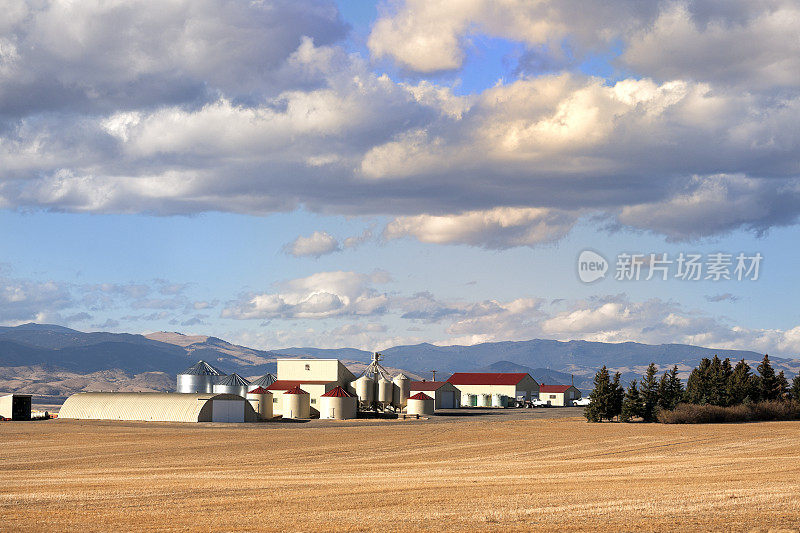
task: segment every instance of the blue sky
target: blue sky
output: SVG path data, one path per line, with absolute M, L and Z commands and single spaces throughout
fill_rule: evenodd
M 518 6 L 499 11 L 481 1 L 460 12 L 440 2 L 321 2 L 304 5 L 277 2 L 267 13 L 256 6 L 209 6 L 190 13 L 186 3 L 145 23 L 164 30 L 191 16 L 217 25 L 206 34 L 180 36 L 187 42 L 165 43 L 92 31 L 78 39 L 67 29 L 42 43 L 38 25 L 66 15 L 19 4 L 0 31 L 13 46 L 0 60 L 0 175 L 0 322 L 11 325 L 32 321 L 57 323 L 83 330 L 198 332 L 261 348 L 300 346 L 380 348 L 404 342 L 460 343 L 537 338 L 693 343 L 794 356 L 800 351 L 800 317 L 794 306 L 800 188 L 800 143 L 793 126 L 800 117 L 800 79 L 784 70 L 798 59 L 790 39 L 774 32 L 798 8 L 790 2 L 757 10 L 733 1 L 727 10 L 688 9 L 680 3 L 645 3 L 623 14 L 599 1 L 578 9 L 567 1 L 546 12 Z M 758 281 L 613 280 L 615 258 L 622 253 L 759 253 L 764 257 Z M 123 25 L 154 8 L 143 2 L 130 5 L 126 18 L 99 7 L 80 10 L 66 20 Z M 578 280 L 576 260 L 585 248 L 600 252 L 611 264 L 607 278 L 589 285 Z M 719 49 L 737 36 L 765 36 L 752 50 L 732 49 L 720 69 Z M 233 35 L 230 51 L 216 41 L 224 31 Z M 207 51 L 201 56 L 180 55 L 188 48 Z M 675 48 L 675 34 L 692 46 Z M 33 44 L 42 53 L 25 60 Z M 74 72 L 91 72 L 76 82 Z

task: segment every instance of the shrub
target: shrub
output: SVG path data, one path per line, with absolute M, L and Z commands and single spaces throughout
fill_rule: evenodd
M 792 401 L 765 401 L 761 402 L 724 407 L 712 405 L 679 404 L 676 408 L 670 411 L 664 410 L 659 411 L 658 416 L 659 422 L 671 424 L 732 423 L 753 421 L 800 420 L 800 402 Z

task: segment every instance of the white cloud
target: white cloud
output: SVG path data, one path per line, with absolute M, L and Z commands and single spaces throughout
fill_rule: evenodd
M 341 250 L 338 240 L 326 232 L 316 231 L 307 237 L 299 236 L 293 241 L 285 246 L 286 253 L 296 257 L 306 257 L 304 256 L 318 257 Z
M 230 302 L 222 312 L 222 317 L 239 319 L 310 318 L 328 318 L 340 316 L 368 316 L 386 313 L 389 300 L 387 294 L 379 292 L 373 286 L 387 283 L 391 280 L 386 272 L 376 271 L 371 274 L 340 271 L 317 273 L 307 277 L 287 281 L 277 285 L 278 292 L 246 295 L 237 301 Z

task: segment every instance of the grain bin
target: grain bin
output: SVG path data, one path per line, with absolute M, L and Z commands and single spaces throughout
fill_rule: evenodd
M 419 415 L 424 416 L 433 415 L 435 410 L 435 403 L 434 399 L 422 392 L 420 392 L 408 398 L 406 413 L 412 415 Z
M 358 399 L 345 390 L 341 387 L 337 387 L 326 393 L 320 397 L 320 418 L 327 419 L 336 419 L 340 420 L 349 419 L 357 418 L 357 407 Z
M 310 397 L 309 393 L 303 390 L 298 385 L 284 392 L 283 399 L 283 417 L 293 419 L 310 419 Z
M 411 381 L 406 375 L 401 373 L 396 376 L 393 380 L 395 396 L 394 403 L 398 408 L 404 407 L 410 394 Z
M 196 364 L 177 375 L 177 386 L 176 391 L 179 393 L 213 393 L 213 386 L 220 378 L 225 376 L 221 371 L 201 359 Z
M 375 391 L 374 392 L 375 383 L 373 379 L 366 376 L 362 376 L 353 382 L 358 400 L 362 406 L 368 407 L 373 404 Z
M 251 387 L 249 382 L 234 372 L 213 385 L 213 392 L 217 394 L 235 394 L 244 398 Z
M 276 381 L 277 381 L 277 377 L 270 373 L 268 373 L 256 379 L 250 383 L 251 389 L 257 387 L 261 387 L 265 389 L 271 385 Z
M 393 386 L 392 382 L 384 378 L 378 379 L 378 394 L 377 401 L 385 407 L 391 404 L 393 399 Z
M 271 419 L 273 416 L 273 394 L 264 388 L 259 386 L 251 389 L 247 394 L 246 398 L 260 419 L 263 420 Z

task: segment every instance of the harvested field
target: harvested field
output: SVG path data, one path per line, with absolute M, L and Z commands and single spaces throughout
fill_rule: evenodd
M 123 423 L 66 421 L 8 422 L 0 426 L 0 531 L 129 530 L 235 531 L 256 530 L 416 531 L 521 530 L 575 531 L 688 530 L 741 531 L 800 528 L 800 422 L 774 422 L 730 425 L 590 424 L 579 418 L 514 418 L 470 417 L 434 423 L 355 424 L 351 427 L 295 426 L 269 430 L 258 425 Z

